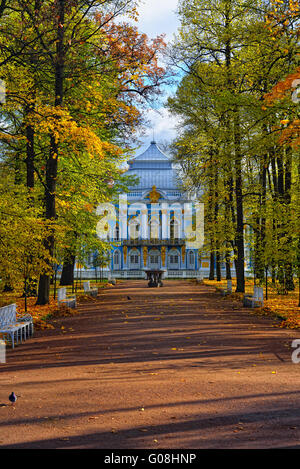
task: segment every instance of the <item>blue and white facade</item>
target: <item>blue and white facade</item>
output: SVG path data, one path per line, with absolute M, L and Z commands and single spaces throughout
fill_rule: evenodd
M 145 269 L 161 269 L 165 271 L 164 278 L 204 278 L 209 276 L 210 260 L 208 255 L 203 248 L 190 247 L 185 235 L 185 207 L 191 203 L 191 197 L 186 194 L 182 188 L 180 177 L 170 158 L 161 151 L 155 142 L 151 142 L 149 148 L 143 153 L 128 161 L 128 167 L 127 175 L 135 176 L 137 183 L 129 188 L 129 192 L 121 197 L 126 197 L 126 209 L 124 214 L 120 208 L 120 203 L 118 206 L 111 204 L 115 212 L 115 222 L 109 224 L 104 238 L 111 244 L 109 267 L 101 268 L 102 277 L 123 278 L 146 278 Z M 75 277 L 82 274 L 83 278 L 96 278 L 97 274 L 93 262 L 92 254 L 85 268 L 75 266 Z M 248 250 L 246 248 L 246 275 L 251 271 L 250 258 Z M 222 277 L 225 277 L 225 263 L 221 262 Z M 232 274 L 236 275 L 233 268 Z
M 145 269 L 161 269 L 165 271 L 164 278 L 198 278 L 201 274 L 201 266 L 198 249 L 189 249 L 186 244 L 184 232 L 184 204 L 189 202 L 185 194 L 182 190 L 178 173 L 169 157 L 162 152 L 155 142 L 151 142 L 149 148 L 143 153 L 128 161 L 129 168 L 126 174 L 137 178 L 137 184 L 130 188 L 127 197 L 127 204 L 126 223 L 122 223 L 120 213 L 110 237 L 112 247 L 110 269 L 110 276 L 117 278 L 145 278 Z

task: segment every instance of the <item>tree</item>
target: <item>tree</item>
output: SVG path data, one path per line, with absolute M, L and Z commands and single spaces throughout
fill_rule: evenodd
M 194 181 L 196 187 L 201 174 L 207 175 L 208 180 L 202 177 L 203 185 L 207 184 L 207 208 L 210 220 L 221 227 L 218 231 L 222 233 L 225 227 L 226 236 L 223 240 L 227 268 L 229 264 L 229 246 L 233 248 L 237 279 L 237 291 L 244 291 L 244 273 L 245 239 L 250 243 L 254 231 L 254 263 L 255 275 L 259 282 L 263 281 L 266 262 L 277 263 L 277 275 L 279 271 L 279 257 L 287 258 L 287 251 L 283 249 L 280 256 L 275 252 L 267 252 L 268 241 L 267 237 L 274 238 L 274 226 L 277 241 L 289 240 L 294 225 L 290 217 L 287 222 L 279 221 L 279 212 L 276 207 L 272 185 L 272 173 L 275 163 L 278 167 L 276 183 L 280 182 L 285 205 L 289 207 L 293 197 L 293 152 L 280 153 L 278 142 L 278 125 L 283 109 L 267 109 L 263 105 L 264 97 L 278 79 L 283 70 L 290 70 L 296 59 L 297 46 L 295 38 L 288 34 L 282 35 L 280 41 L 274 41 L 270 34 L 267 20 L 268 6 L 251 0 L 243 3 L 229 0 L 211 1 L 204 3 L 196 0 L 180 3 L 181 30 L 170 54 L 174 64 L 186 73 L 173 100 L 169 100 L 170 111 L 180 115 L 182 132 L 173 147 L 176 156 L 188 169 L 188 179 Z M 222 186 L 217 188 L 218 196 L 213 203 L 213 191 L 206 160 L 207 146 L 211 140 L 212 132 L 217 143 L 213 149 L 214 161 L 223 180 Z M 211 243 L 211 253 L 218 253 L 215 244 Z M 283 267 L 286 273 L 289 269 L 287 259 Z M 222 225 L 222 220 L 230 221 L 230 226 Z M 271 225 L 268 218 L 272 212 L 273 219 Z M 287 241 L 286 246 L 293 244 Z

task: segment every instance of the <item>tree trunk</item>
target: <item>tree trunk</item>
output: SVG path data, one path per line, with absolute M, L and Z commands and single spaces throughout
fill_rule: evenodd
M 26 165 L 26 184 L 29 189 L 35 188 L 34 187 L 34 162 L 35 158 L 34 141 L 34 129 L 31 125 L 27 125 L 26 128 L 27 149 L 26 154 L 27 152 Z
M 226 280 L 231 280 L 232 278 L 231 273 L 231 269 L 230 254 L 231 250 L 227 248 L 226 249 L 225 257 L 226 271 Z
M 217 281 L 221 281 L 221 258 L 220 251 L 217 245 L 216 256 L 216 275 Z
M 245 260 L 244 255 L 244 229 L 243 206 L 243 198 L 242 189 L 243 185 L 242 180 L 242 160 L 240 144 L 240 127 L 238 111 L 236 109 L 234 119 L 234 133 L 235 155 L 235 186 L 236 208 L 236 234 L 235 238 L 236 254 L 236 269 L 237 285 L 236 292 L 245 292 L 245 283 L 244 264 Z
M 75 259 L 75 255 L 71 254 L 67 254 L 64 260 L 62 272 L 60 280 L 60 285 L 63 286 L 73 285 L 74 281 L 74 275 Z
M 210 253 L 210 267 L 209 280 L 214 280 L 214 272 L 215 268 L 214 270 L 215 258 L 215 254 L 213 250 Z
M 46 166 L 46 183 L 45 194 L 46 220 L 54 221 L 56 218 L 56 187 L 58 160 L 59 145 L 55 135 L 50 135 L 50 151 Z M 58 0 L 57 25 L 56 57 L 55 72 L 55 107 L 59 107 L 63 104 L 64 84 L 64 26 L 65 0 Z M 43 274 L 40 278 L 37 305 L 49 304 L 50 284 L 50 278 L 51 274 Z M 45 247 L 50 257 L 53 257 L 55 240 L 55 235 L 53 227 L 51 227 L 49 236 L 45 241 Z
M 265 277 L 266 259 L 265 260 L 266 224 L 266 199 L 267 167 L 268 155 L 265 153 L 260 163 L 259 181 L 260 191 L 259 207 L 259 211 L 258 215 L 256 219 L 255 236 L 255 276 L 258 280 L 260 285 L 262 285 L 264 281 Z
M 292 151 L 290 147 L 287 147 L 285 154 L 286 158 L 285 167 L 285 179 L 284 196 L 286 211 L 286 217 L 287 245 L 285 261 L 286 288 L 289 292 L 295 290 L 295 286 L 293 276 L 293 264 L 291 260 L 293 256 L 291 250 L 292 242 L 292 238 L 290 234 L 289 226 L 291 222 L 291 197 L 292 175 Z

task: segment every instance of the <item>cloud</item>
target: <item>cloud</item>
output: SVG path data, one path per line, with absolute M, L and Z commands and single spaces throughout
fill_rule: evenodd
M 138 149 L 137 154 L 138 154 L 147 149 L 153 139 L 157 142 L 171 143 L 176 137 L 178 133 L 177 127 L 179 123 L 178 117 L 172 116 L 166 108 L 161 108 L 156 110 L 151 109 L 146 113 L 146 117 L 149 122 L 147 126 L 144 130 L 145 134 L 142 138 L 144 143 L 144 145 Z
M 178 4 L 178 0 L 142 0 L 140 7 L 138 9 L 140 15 L 138 25 L 140 31 L 146 33 L 151 38 L 161 34 L 166 34 L 166 40 L 169 41 L 173 38 L 173 34 L 176 32 L 179 25 L 179 21 L 176 12 Z
M 178 5 L 178 0 L 141 0 L 140 5 L 138 9 L 139 13 L 139 21 L 136 25 L 139 31 L 146 34 L 149 38 L 153 38 L 164 33 L 166 42 L 171 41 L 179 26 L 179 19 L 176 13 Z M 148 147 L 153 138 L 153 130 L 154 132 L 154 137 L 157 142 L 170 142 L 177 136 L 176 126 L 178 123 L 178 118 L 171 115 L 166 108 L 160 107 L 158 110 L 150 109 L 146 113 L 146 119 L 151 122 L 144 130 L 144 135 L 139 137 L 143 142 L 143 146 L 136 152 L 139 153 Z M 164 102 L 168 95 L 172 94 L 174 90 L 172 86 L 162 87 L 163 95 Z

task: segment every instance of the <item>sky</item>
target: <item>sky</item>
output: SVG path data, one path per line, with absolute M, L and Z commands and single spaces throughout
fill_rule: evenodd
M 173 36 L 177 31 L 179 25 L 179 21 L 176 14 L 177 0 L 141 0 L 141 4 L 139 10 L 139 18 L 138 27 L 139 31 L 147 34 L 150 39 L 161 34 L 166 34 L 165 40 L 168 42 L 172 40 Z M 136 151 L 137 155 L 145 150 L 153 139 L 153 131 L 154 133 L 154 138 L 157 143 L 162 142 L 170 142 L 176 135 L 176 119 L 168 113 L 167 109 L 163 107 L 163 101 L 167 99 L 168 93 L 167 89 L 163 97 L 160 99 L 161 105 L 157 110 L 149 109 L 146 114 L 146 118 L 150 121 L 149 128 L 145 128 L 145 135 L 139 138 L 143 145 Z

